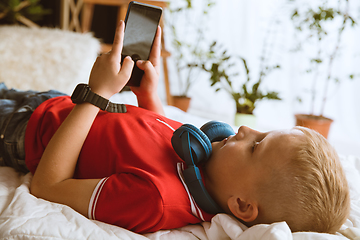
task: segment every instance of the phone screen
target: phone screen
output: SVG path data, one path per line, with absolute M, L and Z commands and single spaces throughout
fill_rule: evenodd
M 129 7 L 126 18 L 126 24 L 124 36 L 123 48 L 122 53 L 123 57 L 127 56 L 131 56 L 134 61 L 140 60 L 148 60 L 151 49 L 160 19 L 162 11 L 161 8 L 151 6 L 139 3 L 131 2 L 129 5 Z M 139 86 L 140 82 L 143 72 L 135 66 L 133 71 L 132 76 L 127 85 Z

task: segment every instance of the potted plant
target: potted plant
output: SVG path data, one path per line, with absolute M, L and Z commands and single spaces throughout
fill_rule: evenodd
M 254 113 L 254 111 L 258 102 L 266 99 L 271 100 L 281 100 L 278 93 L 274 91 L 263 91 L 260 87 L 267 75 L 275 69 L 279 69 L 280 65 L 270 66 L 265 65 L 265 58 L 261 57 L 261 65 L 259 75 L 255 81 L 252 81 L 247 62 L 243 57 L 235 57 L 228 54 L 226 50 L 224 51 L 214 43 L 210 49 L 213 56 L 211 60 L 200 67 L 210 74 L 210 78 L 211 86 L 216 87 L 216 92 L 222 90 L 226 91 L 231 97 L 234 100 L 236 108 L 235 121 L 234 120 L 236 126 L 246 125 L 255 128 L 256 126 L 256 119 Z M 239 63 L 243 66 L 244 72 L 241 80 L 240 75 L 237 71 L 233 72 L 234 67 L 238 68 Z
M 207 42 L 204 33 L 208 29 L 204 28 L 209 12 L 215 3 L 211 0 L 205 0 L 201 1 L 201 7 L 198 6 L 194 7 L 195 1 L 193 0 L 171 1 L 168 8 L 170 15 L 166 21 L 172 33 L 172 45 L 171 58 L 173 59 L 177 75 L 177 84 L 174 89 L 178 90 L 176 94 L 172 96 L 173 105 L 178 107 L 186 112 L 190 104 L 191 97 L 189 96 L 189 92 L 194 83 L 199 77 L 201 71 L 196 65 L 200 65 L 209 58 L 209 48 L 211 44 Z
M 316 45 L 316 50 L 310 58 L 310 66 L 306 72 L 312 75 L 312 80 L 310 93 L 311 95 L 311 107 L 310 114 L 296 114 L 296 124 L 314 129 L 321 133 L 324 137 L 328 136 L 330 126 L 333 120 L 323 115 L 328 98 L 330 84 L 335 83 L 340 83 L 340 78 L 334 75 L 332 70 L 335 58 L 337 57 L 341 46 L 342 37 L 345 29 L 349 27 L 353 27 L 356 23 L 353 17 L 349 15 L 349 0 L 339 0 L 337 7 L 329 6 L 328 1 L 322 0 L 320 5 L 315 8 L 309 7 L 306 8 L 298 7 L 292 12 L 291 18 L 297 31 L 306 33 L 307 38 L 298 43 L 298 50 L 306 50 L 306 47 L 314 48 Z M 315 106 L 317 102 L 317 98 L 321 98 L 319 112 L 315 114 Z M 349 74 L 347 78 L 353 79 L 355 74 Z M 333 44 L 330 49 L 328 44 L 323 44 L 327 41 Z M 335 30 L 334 26 L 336 22 L 341 23 Z M 319 94 L 319 84 L 322 89 L 322 95 Z M 333 29 L 333 31 L 326 30 L 330 25 Z M 291 0 L 291 2 L 296 2 L 296 0 Z M 303 100 L 298 98 L 300 102 Z M 301 3 L 302 7 L 305 4 Z
M 39 2 L 41 0 L 6 0 L 1 2 L 0 3 L 0 23 L 7 24 L 16 24 L 20 23 L 25 25 L 29 27 L 39 27 L 35 22 L 42 19 L 43 15 L 50 14 L 52 10 L 44 9 Z

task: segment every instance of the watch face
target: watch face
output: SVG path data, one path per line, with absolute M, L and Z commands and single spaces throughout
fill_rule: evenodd
M 89 90 L 89 86 L 85 84 L 78 84 L 75 89 L 71 97 L 72 102 L 75 103 L 75 104 L 84 102 L 86 96 Z
M 72 102 L 76 104 L 79 104 L 84 102 L 88 102 L 98 107 L 102 110 L 106 110 L 109 104 L 109 100 L 102 97 L 91 91 L 91 88 L 86 84 L 78 84 L 75 89 L 71 97 Z

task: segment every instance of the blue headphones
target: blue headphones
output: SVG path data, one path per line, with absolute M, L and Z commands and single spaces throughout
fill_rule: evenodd
M 197 166 L 199 163 L 207 161 L 211 155 L 212 149 L 211 142 L 220 141 L 230 136 L 235 134 L 235 133 L 231 126 L 223 122 L 211 121 L 203 125 L 200 129 L 199 129 L 194 126 L 189 124 L 185 124 L 178 128 L 173 134 L 171 141 L 173 148 L 180 158 L 184 160 L 187 166 L 183 173 L 185 182 L 192 196 L 197 204 L 207 213 L 215 214 L 223 211 L 215 202 L 207 191 L 203 183 L 199 168 Z

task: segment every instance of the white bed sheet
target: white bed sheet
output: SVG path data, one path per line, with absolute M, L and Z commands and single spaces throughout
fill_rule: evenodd
M 210 222 L 194 225 L 189 225 L 179 229 L 165 230 L 143 235 L 137 234 L 122 228 L 96 221 L 90 220 L 66 206 L 49 202 L 35 197 L 29 193 L 29 185 L 32 178 L 31 174 L 22 175 L 7 167 L 0 167 L 0 239 L 116 239 L 149 239 L 153 240 L 194 239 L 214 240 L 221 239 L 245 239 L 250 240 L 254 239 L 305 240 L 336 239 L 360 239 L 360 158 L 355 156 L 340 156 L 350 185 L 351 201 L 351 214 L 341 230 L 335 235 L 315 233 L 292 233 L 285 222 L 276 223 L 269 225 L 259 225 L 248 228 L 231 216 L 224 214 L 218 214 Z M 166 107 L 165 111 L 168 116 L 179 121 L 191 123 L 199 127 L 208 120 L 186 114 L 172 107 Z

